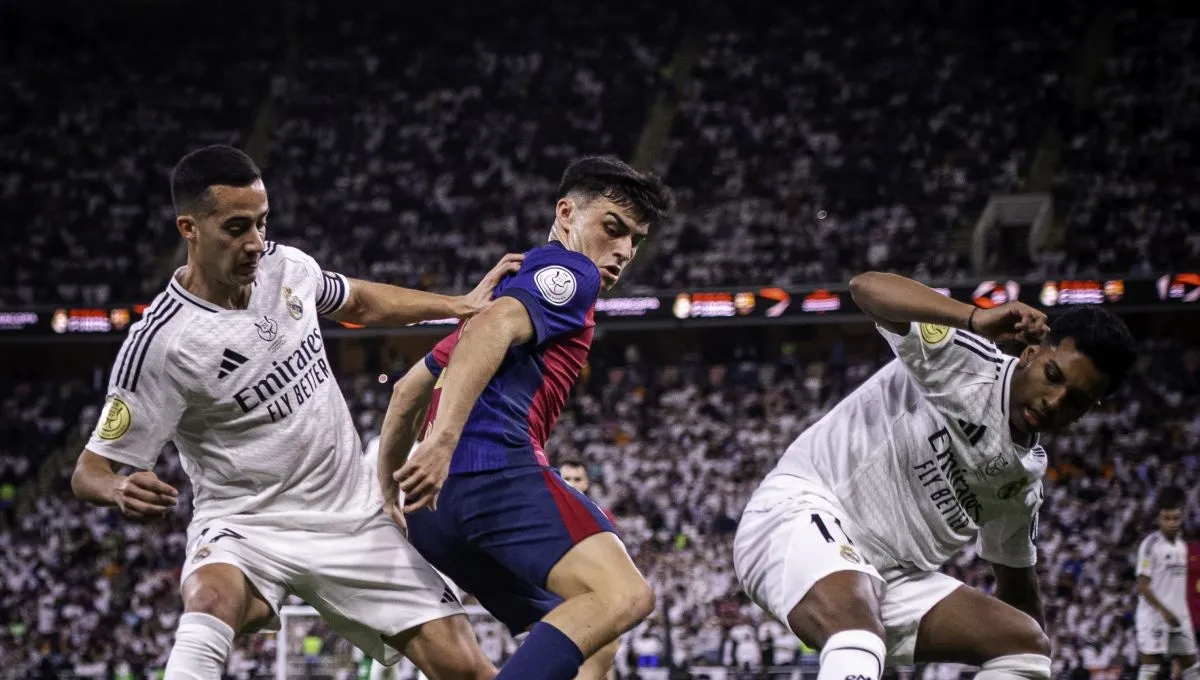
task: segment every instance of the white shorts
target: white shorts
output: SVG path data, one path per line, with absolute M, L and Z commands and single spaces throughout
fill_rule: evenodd
M 1194 631 L 1190 620 L 1182 620 L 1180 628 L 1172 629 L 1157 612 L 1147 613 L 1139 608 L 1135 613 L 1135 634 L 1139 653 L 1147 655 L 1192 656 L 1198 654 Z
M 936 604 L 962 585 L 960 581 L 941 573 L 900 567 L 886 568 L 882 574 L 867 559 L 854 543 L 855 528 L 828 493 L 816 485 L 789 483 L 788 493 L 752 499 L 740 521 L 734 543 L 734 567 L 740 583 L 747 594 L 762 608 L 786 625 L 788 615 L 818 581 L 838 571 L 859 571 L 876 580 L 888 650 L 887 666 L 912 664 L 919 622 Z
M 276 613 L 288 594 L 295 594 L 317 610 L 334 630 L 376 660 L 389 665 L 400 659 L 400 651 L 385 644 L 384 639 L 429 621 L 465 612 L 451 589 L 407 541 L 389 517 L 381 511 L 353 532 L 314 531 L 243 524 L 219 518 L 189 527 L 187 556 L 181 577 L 181 584 L 197 569 L 208 564 L 225 563 L 238 567 Z M 277 615 L 265 629 L 277 631 L 279 623 Z

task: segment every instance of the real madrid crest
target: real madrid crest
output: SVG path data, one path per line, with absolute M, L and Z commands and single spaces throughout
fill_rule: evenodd
M 292 294 L 292 290 L 288 286 L 282 289 L 285 306 L 290 316 L 298 321 L 302 317 L 303 309 L 302 303 L 298 296 Z
M 863 562 L 851 545 L 842 545 L 840 548 L 840 556 L 847 561 L 856 564 L 860 564 Z

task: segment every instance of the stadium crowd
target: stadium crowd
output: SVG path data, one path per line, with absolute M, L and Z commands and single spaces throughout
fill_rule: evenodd
M 772 358 L 747 349 L 720 363 L 684 355 L 675 365 L 653 365 L 631 345 L 620 362 L 597 363 L 568 406 L 550 444 L 557 460 L 587 460 L 595 499 L 613 512 L 634 558 L 652 581 L 662 602 L 653 617 L 627 636 L 617 664 L 624 678 L 639 666 L 665 666 L 668 652 L 676 663 L 750 667 L 810 660 L 793 637 L 741 596 L 732 572 L 731 540 L 740 512 L 758 481 L 792 439 L 887 359 L 884 354 L 834 351 L 824 360 L 800 360 L 793 345 Z M 1153 490 L 1170 480 L 1196 492 L 1200 482 L 1200 348 L 1165 342 L 1147 343 L 1137 371 L 1123 391 L 1068 433 L 1045 439 L 1051 463 L 1040 527 L 1041 574 L 1058 674 L 1081 668 L 1094 672 L 1133 664 L 1133 550 L 1152 525 Z M 70 497 L 65 475 L 12 532 L 0 534 L 0 666 L 23 677 L 138 677 L 164 663 L 179 610 L 178 581 L 191 498 L 176 457 L 171 452 L 161 458 L 156 472 L 181 488 L 181 502 L 175 514 L 159 524 L 132 524 L 113 510 L 88 508 Z M 95 393 L 64 391 L 65 398 L 21 417 L 59 420 L 69 441 L 79 441 L 96 420 Z M 342 382 L 367 438 L 377 429 L 388 398 L 388 388 L 363 375 Z M 231 676 L 246 678 L 269 672 L 274 662 L 274 637 L 254 636 L 240 641 L 230 667 Z M 993 587 L 989 569 L 968 549 L 945 568 L 948 572 L 986 590 Z M 1200 527 L 1200 506 L 1192 496 L 1184 526 Z M 499 661 L 510 648 L 494 639 L 487 644 Z
M 1200 217 L 1200 201 L 1192 190 L 1200 176 L 1196 147 L 1200 124 L 1200 36 L 1194 16 L 1160 16 L 1163 7 L 1153 4 L 1143 9 L 1124 8 L 1116 18 L 1110 56 L 1103 62 L 1092 98 L 1063 116 L 1065 146 L 1054 195 L 1070 208 L 1066 216 L 1065 268 L 1071 273 L 1122 272 L 1145 274 L 1156 269 L 1200 267 L 1200 235 L 1194 227 Z
M 146 302 L 161 289 L 162 261 L 179 246 L 167 181 L 171 164 L 192 147 L 216 143 L 240 143 L 266 89 L 269 67 L 281 36 L 263 27 L 272 20 L 268 12 L 238 12 L 239 21 L 230 21 L 219 11 L 197 13 L 184 4 L 160 3 L 80 13 L 68 20 L 52 7 L 29 3 L 6 8 L 5 54 L 0 62 L 0 175 L 0 221 L 4 222 L 5 247 L 0 253 L 0 304 Z
M 773 284 L 834 281 L 866 268 L 893 269 L 924 279 L 964 276 L 963 238 L 991 193 L 1022 189 L 1039 141 L 1052 123 L 1061 125 L 1065 141 L 1055 189 L 1057 215 L 1066 223 L 1065 254 L 1048 260 L 1068 272 L 1134 271 L 1198 263 L 1196 163 L 1196 23 L 1155 9 L 1120 12 L 1102 74 L 1084 96 L 1067 86 L 1096 8 L 1077 2 L 1054 3 L 1029 14 L 972 5 L 950 10 L 930 1 L 901 7 L 885 0 L 788 5 L 758 0 L 731 6 L 658 3 L 622 13 L 583 11 L 571 1 L 530 9 L 518 0 L 485 5 L 377 5 L 351 13 L 328 3 L 262 3 L 238 10 L 239 22 L 222 23 L 218 13 L 195 15 L 172 2 L 70 22 L 31 12 L 0 69 L 0 94 L 13 105 L 0 108 L 0 218 L 21 225 L 0 257 L 0 303 L 145 301 L 157 291 L 164 264 L 178 247 L 166 190 L 168 165 L 187 150 L 209 142 L 247 143 L 253 129 L 262 139 L 278 239 L 307 249 L 327 268 L 413 286 L 461 290 L 505 250 L 528 248 L 546 236 L 549 197 L 569 158 L 600 151 L 631 157 L 640 133 L 660 111 L 651 105 L 660 94 L 677 107 L 661 153 L 646 160 L 663 172 L 681 196 L 680 215 L 662 229 L 626 282 L 626 288 L 741 283 L 769 271 Z M 689 49 L 696 59 L 678 92 L 672 80 Z M 111 29 L 118 23 L 148 37 L 134 44 Z M 192 29 L 179 35 L 156 28 L 183 22 Z

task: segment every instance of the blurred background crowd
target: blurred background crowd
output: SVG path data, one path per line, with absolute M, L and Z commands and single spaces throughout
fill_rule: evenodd
M 1198 125 L 1200 121 L 1200 39 L 1194 14 L 1154 1 L 1134 8 L 1066 0 L 1033 10 L 931 2 L 664 2 L 614 12 L 574 1 L 364 5 L 270 0 L 247 7 L 219 2 L 203 13 L 184 3 L 124 1 L 103 9 L 82 3 L 13 4 L 0 57 L 0 273 L 0 307 L 147 302 L 181 257 L 165 177 L 177 157 L 205 143 L 235 143 L 263 162 L 272 204 L 271 238 L 305 249 L 327 269 L 406 286 L 446 291 L 467 289 L 502 253 L 541 244 L 550 228 L 550 197 L 567 162 L 585 153 L 613 153 L 663 174 L 680 196 L 679 214 L 650 239 L 621 288 L 626 291 L 729 285 L 795 285 L 842 281 L 866 268 L 895 271 L 927 281 L 966 281 L 977 275 L 1133 276 L 1200 268 Z M 596 499 L 616 516 L 623 537 L 662 598 L 657 614 L 625 638 L 618 672 L 668 665 L 758 667 L 815 661 L 811 652 L 741 595 L 732 574 L 731 538 L 748 495 L 792 439 L 889 358 L 882 342 L 861 338 L 809 347 L 777 336 L 679 354 L 625 336 L 607 339 L 560 421 L 549 449 L 556 461 L 584 460 Z M 137 525 L 71 499 L 63 467 L 96 422 L 107 379 L 107 360 L 70 373 L 2 374 L 0 401 L 0 677 L 142 677 L 163 664 L 179 611 L 178 578 L 189 504 L 163 524 Z M 1134 664 L 1132 552 L 1152 524 L 1152 495 L 1167 479 L 1192 491 L 1184 527 L 1200 521 L 1200 344 L 1161 332 L 1145 339 L 1136 377 L 1112 401 L 1069 432 L 1045 440 L 1051 463 L 1038 550 L 1057 672 L 1102 674 Z M 968 254 L 972 230 L 991 195 L 1041 192 L 1054 200 L 1055 227 L 1039 252 L 991 241 L 982 271 Z M 403 369 L 389 360 L 378 370 L 343 370 L 343 386 L 365 441 L 377 432 L 389 393 L 377 378 Z M 253 678 L 273 672 L 275 638 L 257 635 L 240 642 L 229 674 Z M 945 568 L 971 585 L 992 589 L 991 572 L 968 549 Z M 479 624 L 497 661 L 512 647 L 497 628 Z M 158 475 L 187 489 L 171 451 L 160 460 Z

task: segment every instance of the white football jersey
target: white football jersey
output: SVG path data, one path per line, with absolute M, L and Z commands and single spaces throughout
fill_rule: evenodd
M 897 356 L 807 430 L 789 447 L 768 479 L 782 475 L 801 478 L 829 489 L 863 536 L 854 538 L 878 569 L 898 566 L 934 570 L 978 535 L 980 555 L 991 562 L 1013 567 L 1031 567 L 1037 560 L 1033 542 L 1047 454 L 1036 442 L 1028 449 L 1013 442 L 1009 424 L 1010 383 L 1018 362 L 981 337 L 944 326 L 914 323 L 904 336 L 879 328 Z
M 1190 619 L 1187 601 L 1187 579 L 1188 557 L 1187 543 L 1178 535 L 1174 541 L 1170 541 L 1158 530 L 1149 535 L 1140 543 L 1137 553 L 1136 575 L 1149 577 L 1151 590 L 1161 603 L 1174 613 L 1184 624 Z M 1139 595 L 1136 616 L 1161 619 L 1161 615 Z
M 168 439 L 176 445 L 194 490 L 194 522 L 236 516 L 238 521 L 332 530 L 357 524 L 369 518 L 381 506 L 374 474 L 362 457 L 358 434 L 327 358 L 317 317 L 337 311 L 348 297 L 348 282 L 341 275 L 322 271 L 313 259 L 297 249 L 267 242 L 246 310 L 222 309 L 187 292 L 178 281 L 179 270 L 130 331 L 114 363 L 105 408 L 87 447 L 106 458 L 142 469 L 151 469 Z

